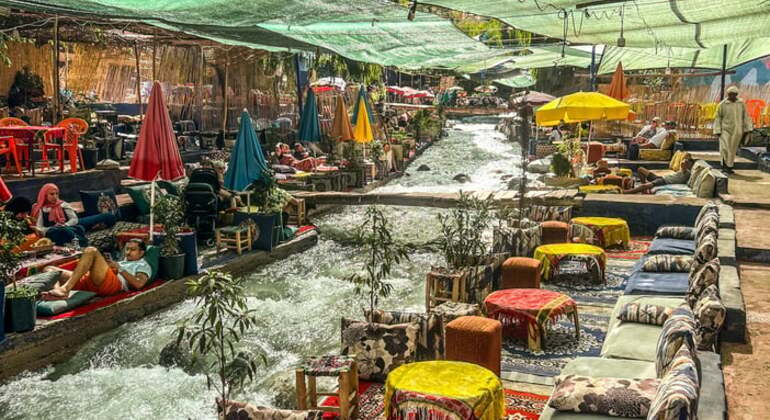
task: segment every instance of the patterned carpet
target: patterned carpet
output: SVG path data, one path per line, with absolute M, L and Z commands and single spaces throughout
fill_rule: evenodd
M 507 420 L 535 420 L 539 419 L 541 413 L 549 397 L 547 396 L 505 389 L 506 408 Z M 384 418 L 384 384 L 367 382 L 359 382 L 359 389 L 361 396 L 361 405 L 356 418 L 360 420 L 372 420 Z M 338 406 L 338 400 L 334 397 L 328 397 L 320 405 L 334 407 Z M 324 419 L 334 419 L 338 415 L 331 413 L 324 413 Z
M 551 377 L 558 375 L 564 365 L 577 357 L 584 357 L 599 356 L 609 322 L 610 317 L 580 313 L 580 339 L 576 341 L 574 326 L 571 320 L 563 318 L 550 328 L 543 351 L 539 352 L 534 352 L 527 348 L 525 341 L 508 338 L 504 339 L 502 354 L 502 377 L 511 381 L 548 384 L 552 382 Z

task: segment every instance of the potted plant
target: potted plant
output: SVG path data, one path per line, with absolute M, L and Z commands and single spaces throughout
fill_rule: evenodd
M 414 132 L 416 140 L 428 140 L 428 130 L 430 122 L 430 111 L 426 110 L 420 110 L 415 112 L 411 119 L 410 126 Z
M 23 224 L 8 212 L 0 212 L 0 234 L 3 239 L 0 243 L 0 275 L 2 275 L 5 298 L 0 301 L 0 305 L 5 304 L 5 308 L 0 307 L 0 316 L 4 317 L 0 325 L 0 342 L 4 337 L 4 331 L 13 332 L 22 332 L 34 329 L 36 320 L 36 308 L 37 290 L 24 286 L 16 285 L 15 274 L 21 262 L 21 256 L 16 248 L 24 241 Z M 12 287 L 4 287 L 8 282 L 12 282 Z
M 180 197 L 169 194 L 159 197 L 153 209 L 157 222 L 163 225 L 164 235 L 160 252 L 159 273 L 160 277 L 169 280 L 174 280 L 183 277 L 185 264 L 185 253 L 181 251 L 177 235 L 181 229 L 181 225 L 184 219 L 184 213 L 183 202 Z
M 222 413 L 226 413 L 232 395 L 242 389 L 248 382 L 252 381 L 257 370 L 259 360 L 266 360 L 263 352 L 238 351 L 236 347 L 244 336 L 257 325 L 252 309 L 248 309 L 246 295 L 240 283 L 230 275 L 217 271 L 212 271 L 186 283 L 188 295 L 192 296 L 197 306 L 195 313 L 178 327 L 176 345 L 188 348 L 195 358 L 202 357 L 208 367 L 206 374 L 208 389 L 214 388 L 218 395 L 216 403 Z

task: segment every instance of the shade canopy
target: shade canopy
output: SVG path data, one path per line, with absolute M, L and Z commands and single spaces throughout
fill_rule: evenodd
M 358 116 L 358 122 L 355 126 L 353 137 L 356 142 L 361 143 L 368 143 L 374 140 L 372 127 L 364 98 L 359 96 L 356 106 L 356 113 Z
M 364 103 L 368 118 L 370 124 L 374 124 L 373 115 L 371 111 L 371 107 L 368 100 L 368 96 L 364 85 L 361 85 L 360 87 L 357 101 Z M 352 124 L 358 125 L 359 111 L 357 104 L 353 112 L 352 120 Z
M 629 96 L 629 90 L 627 86 L 625 74 L 624 74 L 622 65 L 619 61 L 613 75 L 609 88 L 608 96 L 616 99 L 622 101 Z
M 159 82 L 154 81 L 148 102 L 148 107 L 143 120 L 139 136 L 130 166 L 128 176 L 132 178 L 147 181 L 158 179 L 173 181 L 185 176 L 183 164 L 176 141 L 168 111 L 163 98 L 163 93 Z
M 630 106 L 625 103 L 598 92 L 578 92 L 555 99 L 536 111 L 537 124 L 542 126 L 557 125 L 560 121 L 569 122 L 600 120 L 621 120 L 627 118 Z
M 336 104 L 333 125 L 330 134 L 332 138 L 338 141 L 346 141 L 354 139 L 353 129 L 347 112 L 347 108 L 343 96 L 338 96 L 336 100 Z
M 303 111 L 301 117 L 298 138 L 300 141 L 311 142 L 319 142 L 321 139 L 321 133 L 320 122 L 318 116 L 318 109 L 316 101 L 316 97 L 312 89 L 308 89 Z
M 240 126 L 235 145 L 230 157 L 229 165 L 224 177 L 224 186 L 229 189 L 239 191 L 243 191 L 254 182 L 266 176 L 266 170 L 268 166 L 260 145 L 255 131 L 252 125 L 250 114 L 245 109 L 240 116 Z

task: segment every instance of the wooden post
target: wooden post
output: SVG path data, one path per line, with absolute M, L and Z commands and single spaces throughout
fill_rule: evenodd
M 53 107 L 52 114 L 52 123 L 55 124 L 59 121 L 61 116 L 60 101 L 60 93 L 59 66 L 58 67 L 59 59 L 59 21 L 57 15 L 54 20 L 53 33 L 52 60 L 52 87 L 53 91 L 52 98 L 52 103 Z
M 307 394 L 306 387 L 304 370 L 301 368 L 295 370 L 296 381 L 295 383 L 296 387 L 297 399 L 297 405 L 299 410 L 307 410 Z
M 152 53 L 152 78 L 153 82 L 157 80 L 156 62 L 157 46 L 157 41 L 153 40 Z
M 519 134 L 519 142 L 521 149 L 521 179 L 519 183 L 519 218 L 522 219 L 524 214 L 524 207 L 526 190 L 527 170 L 530 135 L 530 123 L 531 107 L 527 101 L 519 109 L 519 114 L 521 118 Z
M 725 95 L 726 74 L 727 52 L 728 47 L 726 43 L 723 47 L 723 56 L 721 74 L 720 101 L 725 99 Z
M 203 47 L 199 45 L 199 61 L 200 65 L 198 75 L 196 82 L 195 91 L 195 107 L 197 115 L 197 129 L 202 132 L 203 130 L 202 124 L 203 122 L 203 85 L 205 69 L 205 57 Z
M 144 114 L 142 102 L 141 89 L 141 83 L 140 60 L 140 53 L 139 49 L 138 42 L 135 42 L 134 46 L 135 58 L 136 82 L 136 89 L 137 103 L 139 107 L 140 115 L 140 119 L 143 119 Z
M 300 116 L 303 110 L 303 106 L 302 89 L 300 73 L 299 54 L 295 53 L 294 59 L 295 69 L 295 80 L 298 102 L 298 112 Z
M 596 47 L 594 44 L 592 47 L 591 56 L 590 78 L 590 82 L 589 91 L 596 91 L 596 75 L 597 71 L 596 64 Z
M 227 130 L 228 105 L 228 94 L 227 96 L 229 81 L 229 49 L 225 49 L 225 54 L 224 80 L 223 89 L 223 107 L 222 130 L 223 140 L 226 136 Z

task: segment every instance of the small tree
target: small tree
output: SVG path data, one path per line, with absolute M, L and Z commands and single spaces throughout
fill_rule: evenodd
M 180 249 L 177 236 L 181 229 L 184 218 L 184 202 L 177 196 L 171 194 L 167 194 L 159 197 L 153 209 L 158 222 L 163 225 L 165 236 L 161 248 L 161 254 L 166 257 L 176 255 L 180 253 Z
M 223 413 L 227 413 L 227 406 L 230 396 L 241 389 L 247 383 L 252 381 L 257 369 L 257 359 L 245 352 L 236 352 L 235 348 L 245 334 L 256 325 L 256 319 L 253 314 L 253 310 L 248 309 L 243 288 L 231 275 L 217 271 L 213 271 L 198 278 L 187 282 L 188 295 L 193 296 L 198 308 L 196 312 L 178 328 L 177 345 L 181 345 L 184 340 L 188 340 L 190 351 L 207 358 L 211 358 L 210 371 L 217 372 L 213 381 L 210 372 L 206 373 L 208 389 L 215 388 L 223 405 Z
M 387 219 L 379 208 L 372 206 L 366 209 L 366 219 L 356 230 L 356 241 L 360 244 L 362 252 L 367 256 L 364 273 L 357 273 L 350 276 L 346 279 L 356 285 L 355 291 L 357 295 L 367 294 L 369 301 L 369 314 L 373 313 L 380 299 L 389 296 L 392 290 L 392 285 L 385 281 L 390 274 L 393 267 L 405 260 L 409 260 L 408 247 L 393 240 L 390 226 Z
M 484 233 L 489 226 L 491 219 L 491 205 L 489 201 L 477 199 L 460 191 L 459 204 L 447 214 L 440 214 L 438 218 L 441 225 L 441 247 L 448 267 L 457 269 L 470 264 L 477 265 L 472 261 L 479 256 L 486 255 L 488 251 L 487 245 L 483 238 Z
M 15 274 L 21 262 L 21 256 L 18 250 L 18 246 L 25 240 L 23 222 L 16 219 L 14 215 L 4 211 L 0 211 L 0 247 L 0 274 L 5 283 L 13 282 L 15 289 Z

